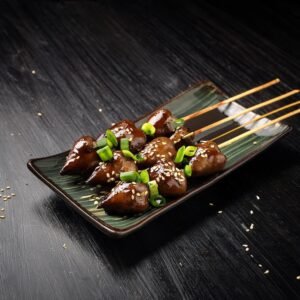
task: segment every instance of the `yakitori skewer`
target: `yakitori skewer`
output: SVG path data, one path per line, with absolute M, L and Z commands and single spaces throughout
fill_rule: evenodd
M 257 121 L 267 117 L 274 114 L 292 107 L 298 105 L 300 105 L 300 101 L 295 101 L 297 102 L 294 102 L 279 108 L 271 111 L 262 115 L 258 115 L 258 116 L 252 119 L 247 122 L 243 123 L 243 124 L 228 131 L 209 140 L 214 141 L 215 141 L 221 138 L 238 130 L 242 128 L 244 128 L 248 125 L 257 122 Z
M 300 109 L 297 109 L 277 118 L 270 121 L 262 125 L 248 131 L 237 136 L 222 143 L 218 145 L 220 147 L 218 148 L 223 148 L 246 137 L 263 129 L 279 122 L 291 117 L 300 113 Z
M 240 112 L 231 116 L 229 116 L 218 121 L 198 129 L 192 133 L 190 133 L 196 135 L 211 129 L 227 122 L 235 119 L 247 113 L 260 108 L 276 102 L 282 100 L 300 92 L 300 90 L 296 89 L 276 97 L 269 100 L 263 102 L 259 104 L 255 105 L 243 110 Z
M 261 85 L 253 88 L 241 93 L 234 96 L 226 99 L 210 106 L 193 113 L 182 118 L 185 121 L 189 120 L 213 110 L 225 104 L 228 104 L 242 98 L 255 93 L 263 90 L 267 88 L 280 82 L 280 78 L 276 78 L 276 79 Z

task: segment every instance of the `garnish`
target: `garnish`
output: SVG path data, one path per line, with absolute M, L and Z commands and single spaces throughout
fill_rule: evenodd
M 176 156 L 174 160 L 175 163 L 180 163 L 182 162 L 184 158 L 185 152 L 186 147 L 184 146 L 183 146 L 179 148 L 176 154 Z
M 194 156 L 197 150 L 197 147 L 195 146 L 187 146 L 184 152 L 184 155 L 187 156 L 191 157 Z
M 103 162 L 108 161 L 112 159 L 113 157 L 113 153 L 110 147 L 108 146 L 106 146 L 102 148 L 101 147 L 98 151 L 97 149 L 97 153 Z
M 128 182 L 134 182 L 138 181 L 139 176 L 138 172 L 134 171 L 128 171 L 126 172 L 122 172 L 120 173 L 120 177 L 121 181 Z
M 164 206 L 166 203 L 166 198 L 161 195 L 159 195 L 155 197 L 150 197 L 150 200 L 149 201 L 152 206 L 157 208 L 160 207 Z
M 150 123 L 144 123 L 141 128 L 142 131 L 147 135 L 152 136 L 154 135 L 156 130 L 154 126 Z
M 106 138 L 102 138 L 96 142 L 96 147 L 98 148 L 102 148 L 106 146 L 109 146 L 111 149 L 113 146 L 113 144 Z
M 123 150 L 129 150 L 129 139 L 127 138 L 121 138 L 120 143 L 120 149 Z
M 192 167 L 189 165 L 185 165 L 184 170 L 184 172 L 187 177 L 191 177 L 192 175 Z
M 118 145 L 118 141 L 114 133 L 109 129 L 107 130 L 106 131 L 106 136 L 108 140 L 112 143 L 114 147 L 117 147 Z
M 149 179 L 149 174 L 147 170 L 142 170 L 139 175 L 140 175 L 140 180 L 141 182 L 146 184 L 147 183 L 149 182 L 150 178 Z

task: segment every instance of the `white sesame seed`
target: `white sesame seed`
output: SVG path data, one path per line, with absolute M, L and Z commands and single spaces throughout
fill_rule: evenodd
M 102 109 L 101 108 L 97 109 L 100 111 L 98 112 L 102 112 Z
M 132 194 L 131 199 L 134 200 L 135 198 L 134 194 L 133 196 Z
M 298 280 L 300 280 L 300 275 L 299 275 L 295 278 Z
M 139 197 L 142 195 L 139 193 L 135 194 Z
M 270 271 L 269 270 L 265 270 L 264 273 L 265 274 L 269 274 Z
M 32 74 L 36 74 L 36 71 L 34 70 L 31 71 Z
M 256 145 L 257 143 L 257 141 L 254 141 L 253 144 Z
M 67 249 L 67 247 L 65 243 L 64 243 L 62 247 L 65 249 Z
M 253 210 L 250 210 L 250 214 L 253 215 L 254 211 L 253 213 Z
M 241 245 L 246 248 L 249 246 L 246 244 Z
M 249 257 L 254 258 L 254 255 L 252 254 L 249 255 L 251 256 Z
M 260 200 L 260 196 L 256 195 L 256 199 L 259 200 Z
M 262 264 L 258 264 L 258 267 L 261 268 L 262 268 Z
M 135 190 L 133 189 L 131 190 L 132 194 L 135 194 Z
M 94 205 L 98 205 L 100 203 L 97 201 L 98 200 L 94 201 Z
M 249 251 L 249 247 L 245 248 L 245 251 L 248 252 Z
M 10 186 L 7 186 L 6 189 L 10 189 Z
M 214 203 L 209 203 L 209 206 L 214 206 Z
M 109 178 L 110 178 L 110 174 L 108 173 L 106 173 L 106 177 Z
M 255 227 L 254 226 L 253 222 L 250 226 L 250 230 L 251 230 Z
M 5 215 L 0 215 L 0 219 L 5 219 Z
M 217 212 L 219 213 L 217 214 L 222 214 L 224 212 L 221 210 Z
M 247 232 L 249 232 L 251 230 L 247 228 L 246 231 Z
M 5 208 L 1 208 L 0 211 L 3 211 L 1 212 L 5 211 Z
M 43 115 L 40 111 L 39 113 L 38 111 L 37 116 L 41 117 Z

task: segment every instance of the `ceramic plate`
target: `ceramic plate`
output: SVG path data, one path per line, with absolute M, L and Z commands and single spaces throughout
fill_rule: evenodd
M 120 217 L 107 215 L 103 209 L 97 209 L 95 201 L 101 191 L 101 187 L 92 187 L 84 184 L 83 179 L 78 176 L 60 176 L 59 171 L 63 165 L 68 152 L 61 153 L 53 156 L 33 159 L 28 162 L 28 166 L 30 170 L 64 200 L 68 204 L 105 234 L 114 237 L 123 237 L 139 229 L 157 217 L 185 201 L 189 198 L 210 186 L 261 152 L 292 129 L 288 126 L 280 123 L 262 130 L 257 134 L 251 135 L 233 144 L 222 149 L 228 160 L 225 168 L 222 172 L 206 178 L 192 180 L 189 184 L 188 192 L 182 197 L 169 201 L 166 206 L 159 208 L 154 208 L 141 215 L 126 217 Z M 223 100 L 226 96 L 210 81 L 205 81 L 197 84 L 172 99 L 162 106 L 172 111 L 175 116 L 181 117 Z M 232 115 L 243 109 L 242 105 L 232 103 L 206 114 L 187 123 L 188 127 L 193 130 L 214 122 L 227 116 Z M 199 139 L 209 139 L 248 121 L 255 114 L 251 112 L 242 117 L 218 127 L 197 137 Z M 226 136 L 227 139 L 251 129 L 253 125 L 236 132 L 230 136 Z M 254 126 L 258 126 L 269 120 L 267 119 L 261 119 Z M 146 116 L 136 121 L 138 125 L 142 124 Z M 225 137 L 217 141 L 220 143 L 224 141 Z

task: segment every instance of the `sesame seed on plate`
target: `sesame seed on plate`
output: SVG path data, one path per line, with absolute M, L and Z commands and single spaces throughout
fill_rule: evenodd
M 250 214 L 253 215 L 254 211 L 253 213 L 253 210 L 250 210 Z
M 268 269 L 264 271 L 264 274 L 269 274 L 270 271 Z
M 39 113 L 38 111 L 37 116 L 41 117 L 43 115 L 40 111 Z
M 299 275 L 295 278 L 298 280 L 300 280 L 300 275 Z
M 0 219 L 5 219 L 5 215 L 0 215 Z
M 256 199 L 259 200 L 260 200 L 260 196 L 256 195 Z
M 222 214 L 223 212 L 224 211 L 220 210 L 219 209 L 218 214 Z
M 253 222 L 250 226 L 250 230 L 251 230 L 255 227 L 254 226 Z

